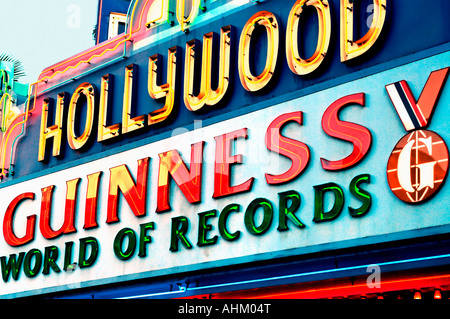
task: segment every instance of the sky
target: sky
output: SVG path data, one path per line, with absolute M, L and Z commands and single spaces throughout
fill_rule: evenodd
M 59 62 L 95 45 L 92 33 L 97 21 L 97 12 L 98 0 L 0 0 L 0 53 L 7 53 L 12 55 L 23 63 L 26 76 L 20 78 L 19 83 L 32 83 L 36 81 L 41 71 L 47 67 Z

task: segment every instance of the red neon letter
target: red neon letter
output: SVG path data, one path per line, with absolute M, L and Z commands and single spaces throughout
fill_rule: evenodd
M 133 179 L 126 165 L 121 165 L 110 169 L 110 176 L 108 200 L 107 211 L 107 223 L 119 222 L 118 213 L 118 206 L 119 188 L 135 216 L 140 217 L 146 215 L 147 187 L 148 174 L 149 158 L 145 158 L 138 161 L 137 180 L 135 184 Z
M 191 155 L 190 170 L 188 170 L 177 150 L 173 150 L 159 154 L 160 159 L 158 183 L 157 204 L 156 212 L 166 211 L 171 209 L 169 202 L 169 174 L 170 174 L 186 198 L 191 203 L 197 203 L 201 201 L 202 162 L 204 141 L 191 145 Z
M 321 158 L 322 167 L 326 170 L 339 170 L 348 168 L 358 163 L 367 153 L 371 145 L 372 138 L 369 130 L 362 126 L 348 122 L 340 121 L 338 116 L 340 111 L 345 107 L 351 104 L 356 104 L 364 106 L 365 102 L 365 97 L 364 93 L 355 94 L 346 96 L 332 103 L 324 113 L 322 119 L 322 129 L 330 136 L 350 142 L 353 144 L 353 150 L 350 155 L 343 159 L 335 161 L 331 161 Z
M 302 112 L 298 111 L 281 115 L 274 120 L 269 126 L 266 133 L 266 145 L 268 149 L 287 157 L 292 161 L 292 164 L 288 171 L 282 174 L 278 175 L 265 174 L 266 180 L 268 184 L 278 184 L 288 182 L 297 177 L 305 168 L 309 161 L 310 155 L 309 149 L 307 145 L 301 142 L 285 137 L 281 135 L 281 130 L 284 125 L 290 121 L 294 121 L 301 125 L 302 125 Z
M 231 165 L 233 164 L 242 163 L 242 154 L 230 155 L 231 151 L 231 141 L 232 141 L 240 137 L 247 138 L 247 128 L 242 129 L 215 137 L 216 143 L 215 161 L 214 184 L 214 191 L 213 198 L 216 198 L 234 194 L 248 191 L 251 189 L 254 179 L 253 177 L 240 185 L 230 186 L 231 174 Z
M 75 209 L 77 194 L 78 186 L 80 179 L 79 178 L 65 182 L 67 186 L 65 208 L 64 222 L 62 226 L 59 230 L 55 231 L 50 226 L 51 215 L 52 199 L 53 195 L 54 185 L 47 187 L 41 189 L 42 194 L 41 205 L 41 212 L 39 226 L 40 226 L 40 230 L 43 236 L 48 239 L 56 238 L 57 237 L 64 233 L 64 234 L 76 232 L 75 223 Z
M 26 244 L 34 239 L 36 215 L 27 216 L 26 232 L 25 236 L 19 238 L 14 234 L 13 227 L 13 222 L 15 211 L 17 207 L 23 200 L 28 199 L 34 200 L 36 194 L 32 193 L 25 193 L 17 196 L 9 205 L 4 216 L 3 229 L 4 238 L 8 245 L 13 246 L 20 246 Z
M 96 172 L 98 173 L 91 174 L 87 176 L 88 180 L 86 199 L 85 212 L 85 221 L 83 229 L 88 229 L 98 227 L 97 220 L 97 211 L 98 199 L 99 179 L 103 172 Z

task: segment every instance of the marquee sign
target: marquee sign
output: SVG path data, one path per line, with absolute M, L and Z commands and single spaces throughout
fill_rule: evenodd
M 127 32 L 44 70 L 36 83 L 32 84 L 24 113 L 12 123 L 1 151 L 14 156 L 3 157 L 0 210 L 2 233 L 0 237 L 0 295 L 10 297 L 56 291 L 295 255 L 450 231 L 450 215 L 446 214 L 448 192 L 448 148 L 447 107 L 450 95 L 447 83 L 450 55 L 444 44 L 427 52 L 427 41 L 418 44 L 425 53 L 413 54 L 400 45 L 390 46 L 390 38 L 399 39 L 399 31 L 389 20 L 408 21 L 410 11 L 391 10 L 394 4 L 386 0 L 373 0 L 367 26 L 359 26 L 357 1 L 305 0 L 291 1 L 289 8 L 282 8 L 273 1 L 195 1 L 184 7 L 184 1 L 134 0 L 129 7 Z M 304 23 L 317 30 L 312 40 L 304 31 Z

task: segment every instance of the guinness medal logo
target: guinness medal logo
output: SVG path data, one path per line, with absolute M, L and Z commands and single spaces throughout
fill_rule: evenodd
M 387 85 L 386 89 L 395 108 L 406 130 L 410 132 L 400 139 L 390 155 L 387 166 L 387 178 L 391 191 L 401 200 L 408 203 L 419 203 L 425 201 L 438 191 L 445 180 L 448 170 L 449 153 L 445 141 L 437 134 L 431 131 L 422 129 L 428 125 L 448 75 L 450 68 L 445 68 L 431 73 L 418 101 L 416 102 L 406 81 L 402 81 Z

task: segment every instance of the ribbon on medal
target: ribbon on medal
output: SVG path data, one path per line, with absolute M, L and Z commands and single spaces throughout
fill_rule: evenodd
M 416 101 L 407 82 L 403 80 L 385 86 L 388 94 L 407 132 L 410 131 L 422 128 L 428 126 L 431 119 L 431 117 L 450 71 L 450 66 L 433 72 L 430 75 L 417 102 Z

